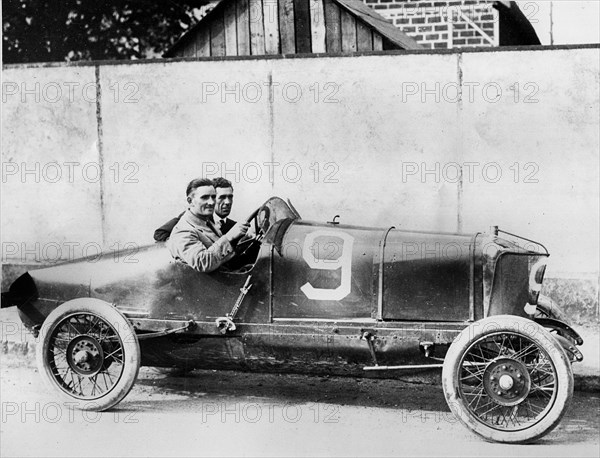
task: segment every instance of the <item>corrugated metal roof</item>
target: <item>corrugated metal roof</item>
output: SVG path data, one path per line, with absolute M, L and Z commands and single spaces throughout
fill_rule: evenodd
M 386 19 L 367 6 L 360 0 L 333 0 L 337 5 L 378 32 L 393 44 L 398 46 L 403 49 L 424 49 L 421 45 L 403 32 Z M 175 44 L 164 53 L 162 57 L 173 57 L 176 51 L 190 39 L 198 29 L 204 26 L 216 12 L 222 9 L 224 5 L 235 0 L 221 0 L 212 10 L 178 39 Z

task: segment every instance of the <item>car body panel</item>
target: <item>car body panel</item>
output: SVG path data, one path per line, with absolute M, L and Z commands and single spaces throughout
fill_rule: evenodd
M 282 242 L 282 247 L 273 258 L 273 297 L 275 318 L 318 318 L 325 319 L 358 318 L 369 319 L 372 315 L 372 305 L 374 293 L 373 276 L 373 265 L 377 246 L 383 234 L 381 229 L 352 227 L 343 225 L 330 225 L 325 227 L 315 223 L 299 221 L 290 225 Z
M 18 306 L 23 322 L 35 330 L 41 326 L 46 316 L 62 302 L 84 297 L 100 299 L 118 308 L 132 323 L 139 337 L 144 364 L 195 367 L 231 366 L 296 368 L 294 370 L 358 372 L 366 366 L 427 363 L 430 356 L 441 357 L 460 331 L 473 322 L 490 315 L 505 314 L 528 316 L 524 308 L 541 282 L 539 264 L 548 254 L 537 246 L 527 248 L 493 234 L 462 234 L 423 232 L 302 221 L 294 209 L 278 198 L 272 198 L 259 209 L 253 229 L 264 234 L 257 254 L 252 263 L 232 271 L 222 269 L 209 273 L 199 272 L 171 257 L 164 243 L 96 258 L 86 258 L 30 272 L 15 282 L 8 293 L 3 293 L 3 300 Z M 215 323 L 230 314 L 237 302 L 240 306 L 234 318 L 236 329 L 224 332 Z M 251 286 L 247 293 L 240 292 L 246 282 Z
M 388 235 L 385 246 L 384 255 L 383 303 L 382 318 L 386 320 L 468 321 L 471 317 L 470 298 L 473 287 L 471 279 L 471 265 L 473 254 L 474 237 L 454 234 L 436 234 L 411 232 L 392 230 Z

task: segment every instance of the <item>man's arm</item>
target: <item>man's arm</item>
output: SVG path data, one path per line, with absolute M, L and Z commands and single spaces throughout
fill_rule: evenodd
M 223 236 L 213 243 L 211 240 L 200 232 L 190 229 L 178 229 L 173 232 L 168 242 L 168 246 L 171 253 L 175 258 L 181 260 L 196 270 L 203 272 L 211 272 L 217 269 L 223 264 L 232 258 L 235 254 L 234 250 L 227 237 Z
M 183 214 L 182 212 L 179 216 L 170 220 L 154 231 L 154 240 L 158 242 L 166 241 L 170 236 L 172 232 L 174 227 L 178 222 Z

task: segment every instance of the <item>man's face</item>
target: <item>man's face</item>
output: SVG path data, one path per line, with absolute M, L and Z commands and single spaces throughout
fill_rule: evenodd
M 202 186 L 195 189 L 192 194 L 188 198 L 189 208 L 191 212 L 197 216 L 212 216 L 214 211 L 216 195 L 215 187 L 211 186 Z
M 233 190 L 231 187 L 225 188 L 218 187 L 220 188 L 216 188 L 216 201 L 215 212 L 218 216 L 222 218 L 226 218 L 230 214 L 232 206 L 233 200 Z

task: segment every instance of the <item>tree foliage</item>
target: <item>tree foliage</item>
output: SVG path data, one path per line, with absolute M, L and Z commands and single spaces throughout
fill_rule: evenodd
M 2 0 L 3 30 L 3 63 L 11 63 L 115 59 L 130 59 L 156 57 L 168 49 L 182 33 L 197 21 L 198 8 L 207 4 L 210 0 L 51 0 Z

